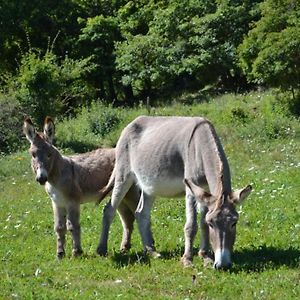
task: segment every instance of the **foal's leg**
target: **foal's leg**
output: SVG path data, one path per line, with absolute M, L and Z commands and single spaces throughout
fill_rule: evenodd
M 121 202 L 118 208 L 118 209 L 123 227 L 123 234 L 122 241 L 120 249 L 122 251 L 126 251 L 130 249 L 131 247 L 131 236 L 133 229 L 133 225 L 135 218 L 135 212 L 139 202 L 140 196 L 140 190 L 137 186 L 133 184 L 127 193 L 125 197 Z
M 65 255 L 65 251 L 64 247 L 65 245 L 66 225 L 66 211 L 65 207 L 58 207 L 53 200 L 52 204 L 54 216 L 54 231 L 56 232 L 57 238 L 57 258 L 60 259 Z
M 185 251 L 183 256 L 182 259 L 184 266 L 188 266 L 192 264 L 193 252 L 193 243 L 195 236 L 197 232 L 197 218 L 196 203 L 195 198 L 191 194 L 187 194 L 186 197 L 186 221 L 184 229 L 185 237 Z
M 153 257 L 157 258 L 161 256 L 156 250 L 155 248 L 154 241 L 151 229 L 151 209 L 153 205 L 154 199 L 154 197 L 148 195 L 143 192 L 141 194 L 141 199 L 139 204 L 140 210 L 139 208 L 136 212 L 136 217 L 139 229 L 144 247 L 144 251 L 150 253 Z
M 67 229 L 71 232 L 73 241 L 72 251 L 72 255 L 75 257 L 78 256 L 83 253 L 81 246 L 81 238 L 80 217 L 80 204 L 75 202 L 73 202 L 68 204 L 67 209 Z
M 118 212 L 122 223 L 123 229 L 123 234 L 120 249 L 123 252 L 125 252 L 131 248 L 131 237 L 133 229 L 133 225 L 135 218 L 134 214 L 132 212 L 128 206 L 124 202 L 125 198 L 120 204 L 118 208 Z

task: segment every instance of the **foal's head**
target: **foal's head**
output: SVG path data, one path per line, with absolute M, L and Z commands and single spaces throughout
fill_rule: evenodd
M 242 202 L 250 193 L 252 188 L 248 186 L 240 190 L 231 193 L 227 195 L 223 193 L 223 194 L 216 197 L 205 191 L 199 186 L 193 183 L 191 180 L 185 179 L 185 183 L 200 203 L 208 207 L 208 211 L 205 218 L 205 221 L 209 228 L 209 237 L 211 246 L 214 253 L 214 269 L 227 269 L 231 267 L 231 256 L 236 236 L 236 226 L 239 216 L 236 210 L 236 205 Z
M 30 144 L 29 152 L 32 157 L 31 162 L 32 168 L 36 176 L 36 181 L 43 185 L 45 184 L 49 177 L 53 169 L 57 152 L 56 148 L 51 145 L 53 141 L 55 132 L 55 128 L 53 120 L 49 117 L 45 117 L 43 132 L 38 132 L 36 131 L 32 122 L 29 118 L 25 119 L 23 127 L 23 131 Z

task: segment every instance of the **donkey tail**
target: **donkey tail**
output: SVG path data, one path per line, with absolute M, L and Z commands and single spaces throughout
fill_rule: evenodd
M 99 190 L 98 193 L 98 198 L 96 202 L 96 205 L 99 205 L 102 200 L 111 192 L 114 186 L 115 178 L 115 167 L 106 186 Z

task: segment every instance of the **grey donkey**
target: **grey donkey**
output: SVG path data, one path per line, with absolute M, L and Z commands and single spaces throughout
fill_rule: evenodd
M 184 227 L 185 239 L 185 248 L 182 260 L 184 266 L 192 265 L 193 251 L 193 243 L 197 230 L 197 203 L 200 204 L 202 213 L 200 225 L 202 237 L 199 253 L 204 259 L 209 259 L 209 254 L 210 243 L 214 254 L 214 268 L 219 269 L 226 269 L 231 267 L 231 255 L 236 235 L 236 225 L 239 217 L 235 206 L 242 202 L 251 192 L 251 185 L 236 191 L 232 191 L 229 165 L 221 143 L 212 124 L 204 118 L 198 117 L 151 117 L 141 116 L 129 124 L 123 131 L 116 147 L 116 160 L 115 167 L 109 182 L 100 195 L 100 201 L 112 189 L 112 199 L 106 206 L 104 211 L 102 232 L 98 252 L 105 256 L 107 252 L 107 243 L 110 225 L 117 209 L 130 188 L 137 185 L 142 192 L 136 213 L 136 217 L 144 246 L 144 250 L 157 255 L 151 231 L 150 216 L 152 204 L 156 196 L 167 197 L 173 197 L 185 195 L 186 209 L 186 222 Z

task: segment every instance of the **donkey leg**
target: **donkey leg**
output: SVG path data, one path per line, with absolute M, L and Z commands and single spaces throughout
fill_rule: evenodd
M 135 214 L 137 221 L 140 233 L 144 247 L 144 252 L 146 253 L 150 253 L 153 257 L 157 258 L 161 256 L 160 253 L 156 252 L 154 241 L 151 229 L 151 209 L 154 201 L 154 197 L 148 195 L 143 192 L 142 191 L 141 197 L 145 198 L 144 199 L 139 201 L 143 201 L 142 208 L 140 211 L 136 211 L 136 214 Z
M 210 255 L 209 250 L 210 246 L 209 241 L 209 229 L 207 224 L 205 220 L 206 212 L 207 214 L 208 208 L 206 207 L 202 207 L 201 205 L 201 218 L 200 222 L 201 236 L 200 248 L 198 254 L 199 256 L 203 258 L 204 262 L 204 266 L 208 266 L 213 263 L 213 260 L 211 256 Z
M 124 252 L 128 251 L 131 247 L 131 237 L 133 229 L 133 224 L 135 219 L 134 215 L 130 209 L 123 200 L 120 204 L 118 208 L 119 215 L 122 223 L 123 229 L 123 233 L 122 240 L 120 248 L 121 251 Z
M 204 258 L 207 257 L 209 250 L 209 229 L 207 224 L 205 220 L 205 217 L 208 210 L 208 208 L 203 206 L 203 208 L 201 205 L 201 216 L 200 223 L 201 237 L 200 248 L 198 254 L 200 256 Z
M 128 192 L 127 193 L 124 199 L 122 200 L 118 209 L 121 219 L 123 226 L 123 235 L 120 250 L 124 252 L 130 249 L 131 247 L 131 237 L 133 229 L 133 226 L 135 218 L 135 212 L 139 202 L 140 196 L 140 190 L 136 185 L 132 185 Z
M 110 226 L 115 215 L 117 209 L 120 203 L 123 199 L 133 183 L 133 179 L 128 176 L 126 180 L 121 180 L 117 181 L 117 176 L 115 180 L 115 185 L 112 193 L 112 197 L 110 201 L 106 204 L 103 211 L 102 226 L 102 232 L 101 232 L 99 244 L 97 248 L 97 252 L 99 255 L 106 256 L 107 254 L 107 246 Z
M 196 202 L 194 196 L 187 194 L 186 197 L 186 221 L 184 229 L 185 237 L 185 250 L 184 254 L 182 258 L 182 262 L 185 267 L 189 266 L 192 264 L 193 254 L 193 243 L 195 236 L 197 232 L 197 219 Z
M 81 255 L 83 252 L 81 246 L 81 237 L 80 216 L 80 205 L 81 204 L 72 202 L 68 205 L 67 210 L 67 228 L 70 232 L 72 236 L 73 242 L 72 251 L 72 255 L 75 257 Z
M 60 259 L 65 255 L 65 251 L 64 247 L 65 245 L 66 225 L 66 209 L 63 207 L 59 207 L 54 203 L 56 202 L 52 202 L 53 211 L 54 215 L 54 231 L 56 232 L 57 238 L 57 258 Z

